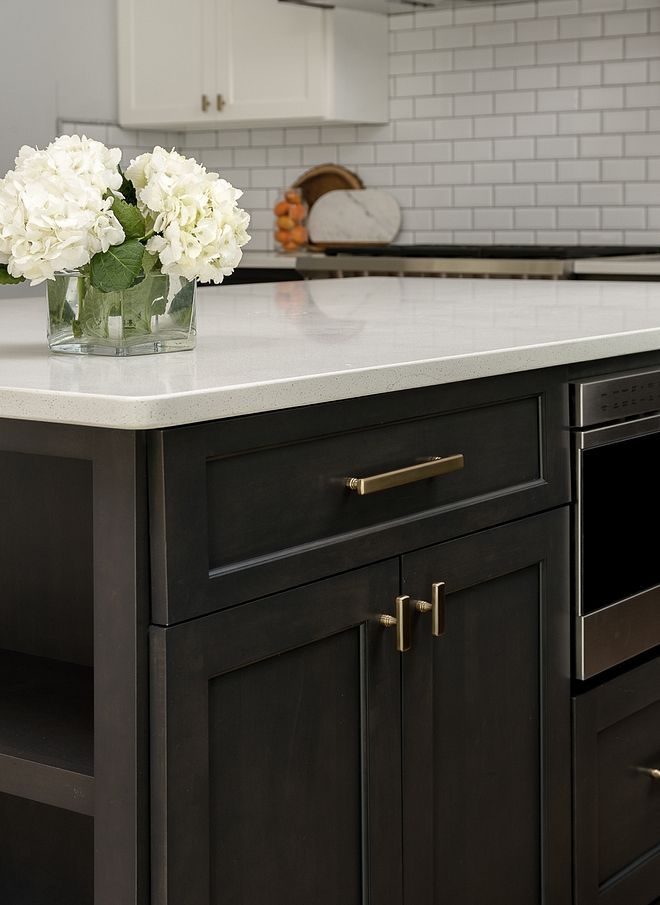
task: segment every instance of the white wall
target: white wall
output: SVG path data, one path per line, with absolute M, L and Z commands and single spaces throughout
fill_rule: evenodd
M 24 144 L 44 146 L 57 134 L 57 117 L 112 121 L 117 117 L 115 0 L 3 0 L 1 5 L 2 43 L 0 54 L 0 176 L 11 167 L 19 147 Z

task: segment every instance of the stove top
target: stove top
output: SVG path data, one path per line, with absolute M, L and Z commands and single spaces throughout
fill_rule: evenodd
M 535 260 L 566 260 L 609 257 L 627 255 L 647 255 L 660 253 L 659 246 L 586 246 L 492 245 L 488 246 L 470 245 L 380 245 L 364 246 L 337 246 L 325 249 L 325 254 L 329 256 L 343 255 L 418 258 L 512 259 Z

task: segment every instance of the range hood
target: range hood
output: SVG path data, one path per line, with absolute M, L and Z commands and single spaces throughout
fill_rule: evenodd
M 299 5 L 312 6 L 324 8 L 331 8 L 335 7 L 355 9 L 384 14 L 390 14 L 446 8 L 484 5 L 488 3 L 497 2 L 505 3 L 520 2 L 520 0 L 279 0 L 279 2 L 293 3 Z

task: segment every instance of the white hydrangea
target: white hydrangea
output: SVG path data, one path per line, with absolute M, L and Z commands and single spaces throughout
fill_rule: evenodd
M 135 187 L 139 208 L 155 235 L 147 242 L 147 251 L 159 255 L 163 272 L 174 277 L 218 283 L 231 274 L 242 258 L 242 246 L 248 242 L 249 214 L 236 205 L 242 193 L 215 173 L 210 173 L 191 158 L 156 147 L 152 153 L 143 154 L 131 162 L 125 173 Z
M 74 135 L 60 137 L 42 151 L 24 145 L 16 159 L 15 169 L 8 172 L 0 182 L 0 264 L 5 264 L 11 276 L 27 278 L 34 285 L 53 277 L 57 271 L 76 269 L 89 263 L 92 256 L 124 241 L 125 233 L 111 210 L 113 198 L 105 194 L 120 189 L 122 178 L 117 167 L 121 156 L 120 149 L 108 149 L 100 142 Z

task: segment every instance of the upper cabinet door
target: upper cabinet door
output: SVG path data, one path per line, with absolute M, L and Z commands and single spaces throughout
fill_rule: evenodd
M 276 0 L 217 0 L 217 74 L 215 83 L 222 100 L 216 106 L 221 120 L 266 120 L 281 118 L 321 117 L 328 112 L 328 67 L 326 41 L 326 14 L 324 10 L 280 3 Z
M 211 94 L 215 82 L 215 0 L 122 0 L 118 0 L 119 70 L 119 104 L 121 124 L 127 126 L 154 126 L 184 123 L 208 123 L 215 108 L 215 96 Z

